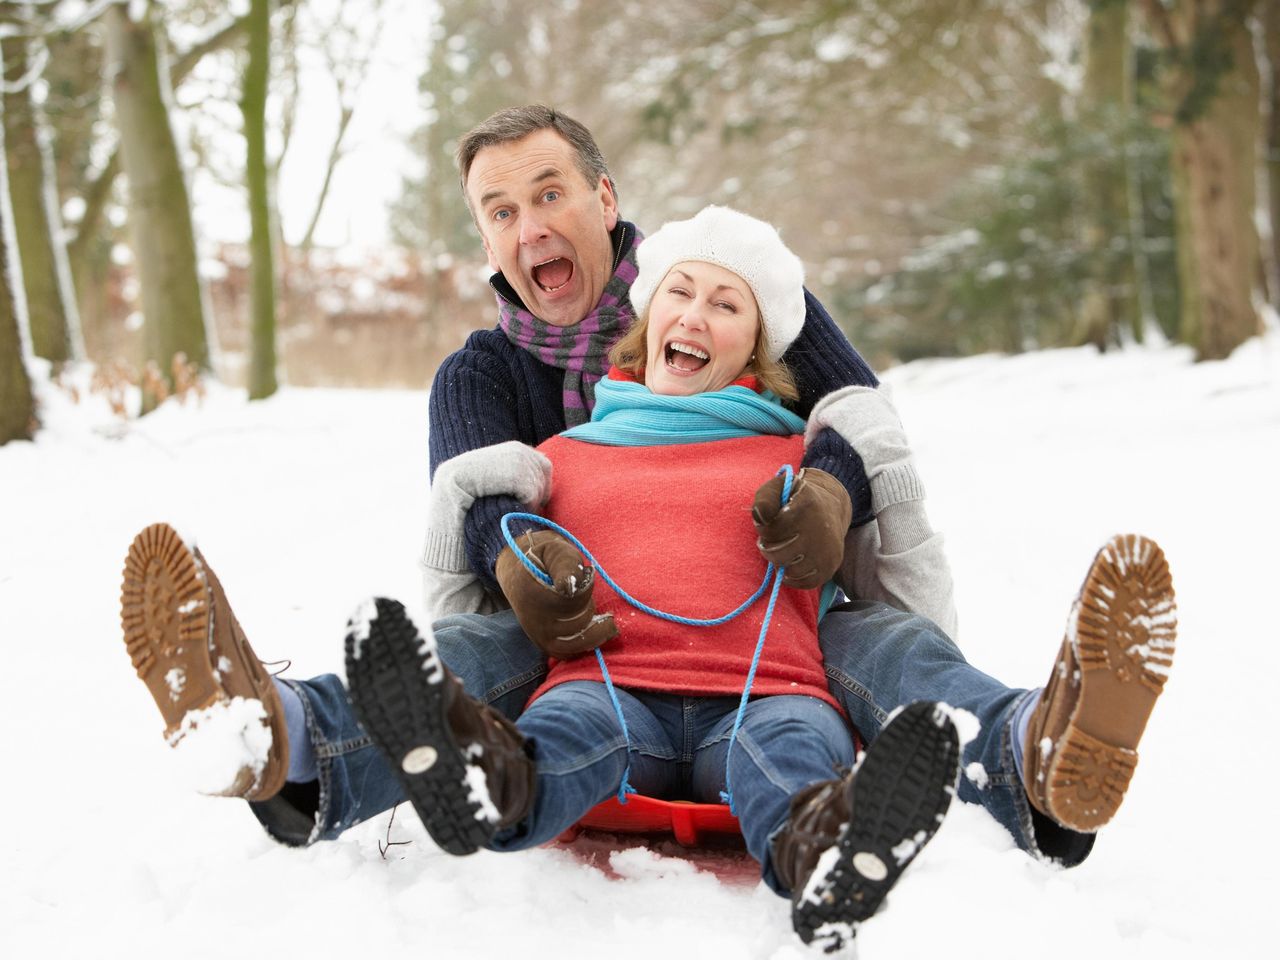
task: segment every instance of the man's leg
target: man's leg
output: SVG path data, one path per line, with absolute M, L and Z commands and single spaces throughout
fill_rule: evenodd
M 524 633 L 511 610 L 490 614 L 456 614 L 434 621 L 432 628 L 439 654 L 446 667 L 459 679 L 470 696 L 492 707 L 508 719 L 515 720 L 522 712 L 529 698 L 548 673 L 546 657 Z
M 982 727 L 966 747 L 959 797 L 981 804 L 1011 833 L 1021 848 L 1072 866 L 1082 862 L 1092 849 L 1095 834 L 1069 828 L 1032 805 L 1024 781 L 1027 742 L 1042 743 L 1043 709 L 1034 716 L 1042 691 L 1010 688 L 969 664 L 954 643 L 929 620 L 878 603 L 852 602 L 831 610 L 819 628 L 830 688 L 867 742 L 875 741 L 888 713 L 900 704 L 926 699 L 942 701 L 975 715 Z M 1172 588 L 1158 547 L 1140 538 L 1116 538 L 1096 557 L 1081 598 L 1089 599 L 1096 633 L 1129 636 L 1124 645 L 1167 669 L 1173 646 Z M 1114 705 L 1127 717 L 1124 732 L 1105 727 L 1095 731 L 1103 741 L 1119 732 L 1125 740 L 1116 746 L 1132 754 L 1155 697 L 1142 693 L 1140 707 L 1130 708 L 1136 686 L 1120 679 L 1115 684 L 1092 683 L 1091 715 L 1106 716 Z M 1107 581 L 1095 580 L 1095 572 L 1116 567 L 1112 557 L 1130 552 L 1138 542 L 1146 560 L 1127 563 L 1125 575 L 1112 578 L 1134 584 L 1124 592 L 1129 608 L 1101 609 L 1101 591 L 1088 587 L 1096 581 L 1108 590 Z M 1071 671 L 1066 658 L 1074 655 L 1077 612 L 1073 611 L 1067 638 L 1054 665 L 1053 675 Z M 1125 672 L 1128 658 L 1094 658 L 1094 665 L 1112 676 Z M 1054 743 L 1075 731 L 1061 709 L 1054 711 Z M 1110 799 L 1110 814 L 1117 808 L 1124 785 Z M 1063 685 L 1063 697 L 1078 689 L 1078 680 Z M 1152 612 L 1165 619 L 1153 623 Z
M 122 595 L 122 621 L 126 643 L 140 678 L 146 683 L 166 722 L 166 739 L 184 752 L 197 752 L 203 737 L 215 730 L 240 741 L 245 760 L 241 769 L 201 787 L 205 792 L 247 798 L 254 814 L 274 838 L 292 846 L 336 837 L 344 830 L 403 801 L 398 782 L 353 714 L 341 679 L 331 674 L 302 681 L 272 679 L 252 650 L 210 565 L 168 525 L 155 524 L 137 535 L 126 558 Z M 445 655 L 478 696 L 503 711 L 517 713 L 545 674 L 545 659 L 514 625 L 514 618 L 500 613 L 494 617 L 449 617 L 439 623 Z M 292 739 L 296 751 L 309 754 L 307 775 L 289 782 Z M 287 685 L 284 698 L 294 694 L 293 709 L 285 711 L 277 683 Z

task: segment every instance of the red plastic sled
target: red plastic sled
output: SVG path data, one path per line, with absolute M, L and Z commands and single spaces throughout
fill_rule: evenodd
M 683 847 L 699 846 L 707 835 L 741 835 L 738 821 L 726 804 L 705 804 L 682 801 L 666 801 L 639 795 L 630 795 L 625 806 L 613 797 L 596 806 L 573 827 L 563 833 L 559 839 L 564 842 L 572 841 L 583 828 L 623 834 L 671 834 Z

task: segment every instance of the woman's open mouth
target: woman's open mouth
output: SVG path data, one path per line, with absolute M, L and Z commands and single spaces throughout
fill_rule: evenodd
M 569 283 L 574 273 L 574 265 L 572 261 L 563 257 L 555 257 L 534 265 L 531 272 L 532 278 L 539 288 L 548 293 L 553 293 L 559 290 Z
M 665 361 L 667 366 L 681 372 L 690 373 L 695 372 L 705 366 L 710 360 L 709 353 L 695 346 L 681 342 L 671 342 L 665 345 Z

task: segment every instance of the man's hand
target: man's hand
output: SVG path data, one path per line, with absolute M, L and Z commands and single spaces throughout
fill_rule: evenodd
M 611 614 L 596 616 L 592 591 L 595 571 L 587 567 L 581 553 L 559 534 L 548 530 L 537 530 L 522 535 L 518 540 L 522 552 L 554 582 L 549 586 L 534 576 L 509 546 L 502 550 L 496 563 L 495 575 L 522 628 L 532 641 L 551 658 L 564 659 L 595 649 L 619 633 Z
M 791 497 L 785 506 L 780 501 L 785 478 L 779 475 L 762 485 L 755 495 L 752 516 L 758 535 L 758 547 L 767 561 L 784 568 L 784 585 L 801 589 L 822 587 L 832 577 L 843 559 L 845 538 L 852 518 L 852 507 L 848 493 L 831 474 L 816 468 L 804 468 L 797 474 L 792 484 Z

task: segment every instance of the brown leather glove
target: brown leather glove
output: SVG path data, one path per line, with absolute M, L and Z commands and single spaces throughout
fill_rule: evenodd
M 847 490 L 830 474 L 817 468 L 803 468 L 793 479 L 790 501 L 784 507 L 780 501 L 785 478 L 778 475 L 760 487 L 754 498 L 752 516 L 758 535 L 758 547 L 767 561 L 784 568 L 784 585 L 801 589 L 819 588 L 830 580 L 843 560 L 845 539 L 852 518 L 852 506 Z
M 593 650 L 618 634 L 612 614 L 596 615 L 593 597 L 594 569 L 587 566 L 581 553 L 561 535 L 549 530 L 534 530 L 518 537 L 521 550 L 540 569 L 551 577 L 555 586 L 549 586 L 534 576 L 509 546 L 500 552 L 495 569 L 495 575 L 521 627 L 533 642 L 550 657 L 564 659 Z

